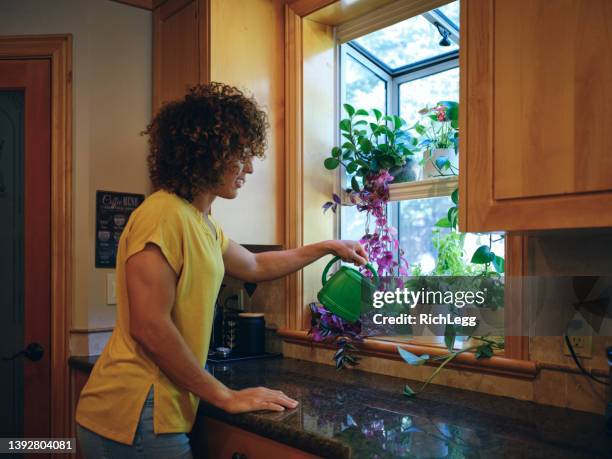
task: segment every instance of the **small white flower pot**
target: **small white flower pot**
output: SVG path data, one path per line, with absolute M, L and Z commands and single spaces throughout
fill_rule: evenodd
M 445 149 L 437 148 L 439 149 L 427 150 L 424 153 L 425 162 L 423 166 L 423 178 L 425 179 L 435 177 L 443 174 L 446 175 L 451 175 L 451 169 L 442 169 L 442 173 L 436 165 L 437 160 L 444 157 L 448 159 L 453 168 L 458 169 L 458 155 L 453 148 L 443 148 Z

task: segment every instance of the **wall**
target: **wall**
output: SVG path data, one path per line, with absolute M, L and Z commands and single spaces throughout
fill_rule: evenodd
M 303 23 L 303 123 L 304 127 L 303 162 L 304 187 L 303 198 L 303 243 L 307 244 L 334 238 L 335 232 L 336 215 L 329 211 L 323 215 L 322 205 L 331 199 L 337 172 L 327 171 L 323 166 L 324 159 L 329 156 L 331 148 L 335 145 L 335 130 L 334 61 L 334 40 L 332 28 L 304 18 Z M 321 287 L 321 272 L 332 257 L 325 257 L 303 269 L 303 303 L 307 304 L 316 300 L 316 296 Z
M 106 305 L 106 274 L 113 271 L 94 268 L 95 202 L 95 190 L 102 190 L 149 193 L 146 163 L 146 139 L 139 134 L 151 119 L 151 59 L 152 27 L 151 12 L 104 0 L 3 0 L 0 9 L 0 30 L 3 35 L 47 34 L 73 34 L 73 55 L 73 256 L 74 261 L 73 328 L 81 329 L 113 326 L 115 321 L 115 308 Z M 80 338 L 77 354 L 86 351 L 87 342 Z
M 283 154 L 284 148 L 284 11 L 282 0 L 211 0 L 211 79 L 234 85 L 253 95 L 268 113 L 270 124 L 269 147 L 264 161 L 254 161 L 254 175 L 248 177 L 237 200 L 218 200 L 214 203 L 212 212 L 229 236 L 236 242 L 250 244 L 283 244 L 284 170 Z

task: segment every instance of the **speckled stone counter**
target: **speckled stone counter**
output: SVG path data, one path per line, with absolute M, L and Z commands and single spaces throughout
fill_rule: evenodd
M 326 458 L 392 458 L 397 457 L 442 458 L 573 458 L 612 457 L 612 438 L 604 433 L 604 421 L 602 416 L 433 385 L 417 398 L 409 399 L 401 395 L 405 383 L 418 387 L 419 383 L 354 370 L 337 372 L 333 367 L 291 359 L 274 359 L 211 366 L 211 372 L 229 387 L 236 389 L 255 386 L 265 386 L 283 391 L 301 402 L 298 408 L 280 413 L 265 412 L 230 415 L 202 402 L 197 416 L 208 416 L 274 440 Z M 70 364 L 91 365 L 94 359 L 72 358 Z M 73 359 L 83 360 L 76 364 Z
M 253 386 L 265 386 L 283 391 L 300 402 L 299 408 L 281 413 L 254 413 L 239 415 L 229 415 L 206 404 L 201 404 L 200 413 L 320 456 L 334 458 L 383 458 L 406 457 L 431 458 L 464 458 L 545 457 L 550 459 L 563 458 L 612 457 L 612 438 L 604 434 L 604 420 L 602 416 L 433 385 L 417 398 L 409 399 L 401 394 L 406 380 L 353 370 L 337 372 L 333 367 L 291 359 L 280 359 L 213 366 L 212 373 L 230 387 L 235 389 Z M 412 381 L 412 387 L 418 387 L 419 383 Z

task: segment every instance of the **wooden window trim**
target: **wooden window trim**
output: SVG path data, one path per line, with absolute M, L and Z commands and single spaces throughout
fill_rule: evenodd
M 0 37 L 0 59 L 46 58 L 51 60 L 51 238 L 52 243 L 51 258 L 51 341 L 52 345 L 51 360 L 51 437 L 68 437 L 73 436 L 70 431 L 70 385 L 68 361 L 69 355 L 69 336 L 72 308 L 72 122 L 72 34 L 60 35 L 12 36 Z
M 538 369 L 536 362 L 501 356 L 496 356 L 485 359 L 477 359 L 473 353 L 460 354 L 446 366 L 450 368 L 523 379 L 535 379 Z M 370 339 L 366 339 L 359 347 L 359 355 L 402 361 L 402 359 L 397 351 L 398 343 Z M 333 344 L 313 342 L 306 330 L 292 330 L 284 328 L 277 332 L 288 343 L 328 349 L 337 349 Z M 426 354 L 433 356 L 447 355 L 448 351 L 442 347 L 407 344 L 401 343 L 401 347 L 417 355 Z
M 303 71 L 302 46 L 303 42 L 302 27 L 303 16 L 331 4 L 326 0 L 299 0 L 285 5 L 285 148 L 286 153 L 285 174 L 285 247 L 289 249 L 303 245 L 303 133 L 302 86 Z M 525 336 L 506 336 L 504 356 L 495 356 L 489 359 L 476 359 L 473 354 L 462 354 L 449 366 L 457 368 L 486 373 L 530 379 L 537 374 L 537 364 L 529 360 L 529 339 Z M 306 331 L 309 328 L 307 306 L 303 304 L 303 281 L 301 271 L 286 278 L 286 320 L 285 327 L 279 330 L 278 334 L 290 343 L 319 347 L 332 347 L 325 344 L 312 342 Z M 524 260 L 526 252 L 525 239 L 522 235 L 509 233 L 506 238 L 507 268 L 507 276 L 521 276 L 524 272 Z M 395 343 L 366 339 L 360 349 L 361 354 L 396 360 L 400 360 Z M 444 349 L 428 346 L 407 344 L 405 348 L 417 354 L 439 355 L 446 352 Z M 521 320 L 522 314 L 515 314 L 517 307 L 506 308 L 506 318 L 507 322 Z M 520 298 L 512 297 L 505 304 L 519 304 Z M 467 2 L 462 2 L 461 13 L 464 18 Z M 463 80 L 464 72 L 460 55 L 461 82 Z M 461 95 L 465 94 L 464 83 L 461 83 Z M 465 107 L 461 108 L 462 117 L 465 118 Z M 297 4 L 309 6 L 297 9 Z M 461 46 L 466 45 L 463 37 Z

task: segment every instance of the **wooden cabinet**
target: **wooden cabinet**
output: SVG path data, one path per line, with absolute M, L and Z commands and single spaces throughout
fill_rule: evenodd
M 319 457 L 297 449 L 207 417 L 199 418 L 194 428 L 194 434 L 191 439 L 195 457 L 208 457 L 218 459 L 268 459 L 272 458 L 295 459 L 315 459 Z
M 612 2 L 605 0 L 467 0 L 461 3 L 461 72 L 460 157 L 462 161 L 460 179 L 460 227 L 464 231 L 551 229 L 612 226 L 612 55 L 609 50 L 612 45 Z
M 210 81 L 210 61 L 208 47 L 210 29 L 209 24 L 209 0 L 167 0 L 163 2 L 157 2 L 153 15 L 154 32 L 153 71 L 153 113 L 155 113 L 163 103 L 179 98 L 184 95 L 189 87 L 202 82 Z

